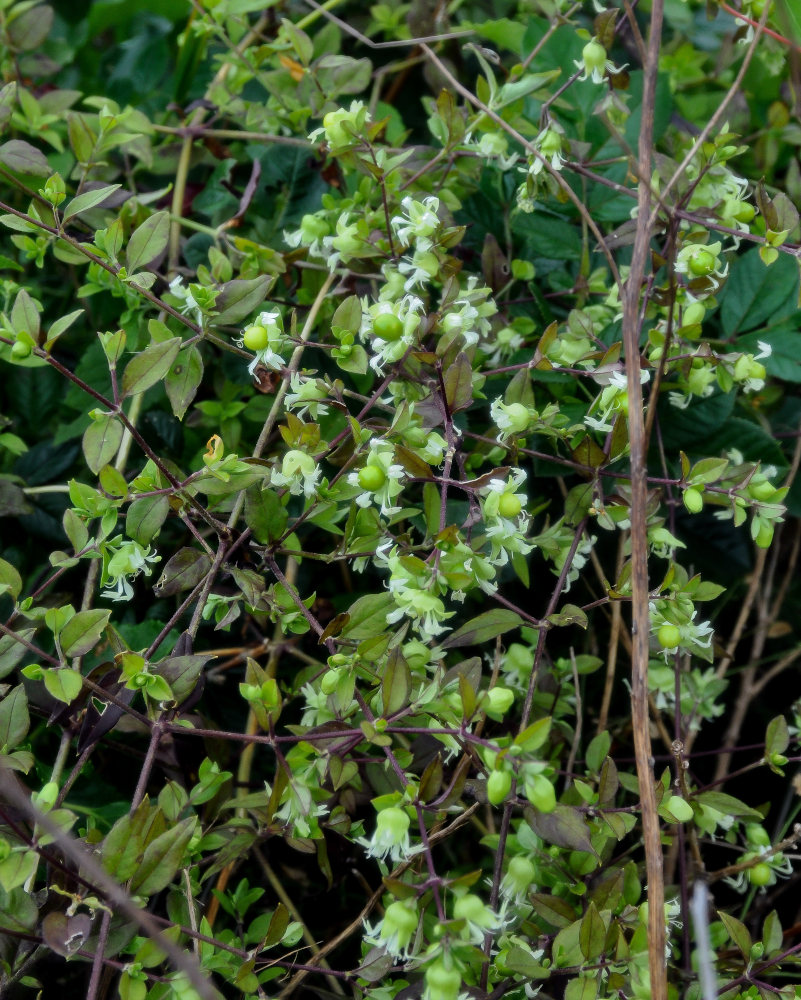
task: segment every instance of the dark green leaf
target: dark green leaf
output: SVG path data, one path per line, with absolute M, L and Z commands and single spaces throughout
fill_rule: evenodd
M 165 566 L 154 590 L 159 597 L 166 597 L 194 587 L 202 580 L 211 567 L 211 561 L 207 554 L 196 549 L 186 547 L 181 549 L 171 557 Z
M 447 649 L 471 645 L 482 645 L 500 635 L 520 626 L 523 622 L 519 615 L 509 609 L 493 609 L 474 618 L 448 636 L 441 644 L 443 648 Z

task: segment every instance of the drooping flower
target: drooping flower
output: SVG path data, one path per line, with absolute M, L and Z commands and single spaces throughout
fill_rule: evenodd
M 141 573 L 149 576 L 153 570 L 149 564 L 160 561 L 160 555 L 150 555 L 150 547 L 143 547 L 137 542 L 119 536 L 104 543 L 104 561 L 101 584 L 107 588 L 101 592 L 101 596 L 110 598 L 115 601 L 128 601 L 134 596 L 131 582 Z

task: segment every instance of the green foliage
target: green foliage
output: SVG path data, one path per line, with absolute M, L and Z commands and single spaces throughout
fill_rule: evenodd
M 595 11 L 559 0 L 361 5 L 339 0 L 317 7 L 238 0 L 71 4 L 8 0 L 0 5 L 0 228 L 0 616 L 0 989 L 131 1000 L 287 996 L 309 989 L 368 999 L 563 996 L 569 1000 L 666 995 L 648 976 L 665 964 L 669 996 L 796 996 L 798 953 L 781 928 L 797 918 L 783 891 L 793 871 L 797 808 L 787 778 L 801 729 L 797 692 L 767 687 L 797 660 L 796 532 L 784 519 L 798 513 L 798 202 L 801 198 L 788 45 L 800 30 L 792 4 L 667 2 L 657 62 L 642 65 L 652 4 Z M 632 714 L 624 669 L 648 631 L 650 723 Z M 645 861 L 648 822 L 661 836 L 664 909 Z M 644 394 L 647 498 L 637 499 L 639 386 Z M 638 618 L 637 552 L 648 551 L 648 616 Z M 654 926 L 666 928 L 665 954 L 654 952 Z M 715 882 L 715 917 L 700 888 Z M 653 122 L 653 147 L 636 146 Z

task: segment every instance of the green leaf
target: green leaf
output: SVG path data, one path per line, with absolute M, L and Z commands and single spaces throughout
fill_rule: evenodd
M 575 911 L 568 901 L 548 893 L 533 893 L 529 898 L 536 913 L 553 926 L 561 929 L 570 925 L 575 921 L 576 915 Z
M 789 743 L 790 739 L 787 721 L 783 715 L 779 715 L 772 719 L 767 726 L 765 752 L 767 757 L 773 753 L 783 754 Z
M 268 489 L 262 489 L 255 484 L 246 491 L 244 516 L 246 523 L 253 533 L 254 538 L 260 543 L 265 545 L 277 540 L 282 536 L 288 520 L 288 513 L 277 493 Z
M 69 704 L 79 695 L 82 689 L 82 678 L 79 672 L 66 667 L 61 669 L 48 669 L 44 671 L 43 676 L 44 684 L 48 692 L 59 701 Z
M 386 616 L 396 608 L 391 595 L 384 593 L 366 595 L 358 599 L 348 610 L 349 619 L 342 631 L 343 636 L 351 639 L 360 640 L 371 638 L 377 636 L 386 631 L 387 625 Z
M 101 848 L 101 860 L 106 871 L 120 882 L 126 882 L 136 870 L 143 853 L 148 834 L 153 822 L 153 810 L 146 797 L 132 815 L 126 814 L 116 821 L 103 841 Z
M 596 855 L 590 837 L 590 830 L 583 814 L 578 810 L 562 804 L 557 804 L 556 809 L 550 813 L 538 812 L 530 808 L 525 809 L 524 814 L 532 829 L 547 842 L 565 848 L 582 851 Z
M 411 676 L 408 664 L 402 654 L 399 647 L 395 647 L 390 653 L 383 671 L 381 686 L 382 693 L 383 711 L 385 716 L 391 715 L 403 708 L 408 702 L 411 686 Z
M 73 198 L 64 209 L 62 218 L 64 223 L 86 211 L 98 206 L 120 188 L 121 184 L 112 184 L 86 191 Z
M 459 353 L 452 364 L 448 366 L 443 376 L 443 381 L 448 408 L 451 413 L 467 408 L 472 402 L 472 367 L 466 354 Z
M 469 621 L 464 625 L 449 635 L 441 644 L 442 648 L 447 649 L 470 645 L 481 645 L 496 637 L 522 625 L 523 621 L 518 614 L 510 610 L 500 608 L 486 612 Z
M 7 693 L 0 702 L 0 748 L 7 752 L 19 745 L 25 738 L 28 732 L 30 723 L 27 698 L 23 684 L 18 684 Z
M 186 847 L 191 839 L 197 824 L 197 817 L 193 815 L 170 827 L 148 844 L 141 861 L 131 879 L 130 888 L 132 893 L 148 897 L 163 889 L 171 882 L 181 863 Z
M 174 415 L 181 421 L 187 409 L 194 399 L 203 376 L 204 366 L 199 349 L 193 344 L 179 352 L 168 372 L 165 381 L 165 387 Z
M 177 357 L 183 341 L 179 337 L 166 341 L 152 344 L 129 362 L 123 375 L 122 382 L 122 395 L 126 396 L 143 392 L 164 378 Z
M 132 502 L 127 510 L 125 532 L 127 536 L 144 546 L 148 545 L 159 532 L 169 513 L 170 508 L 168 496 L 163 494 L 155 496 L 144 497 Z
M 177 593 L 194 588 L 204 577 L 211 567 L 211 561 L 207 554 L 196 549 L 184 547 L 172 556 L 165 566 L 154 590 L 159 597 L 171 596 Z
M 108 610 L 93 609 L 76 613 L 63 628 L 59 635 L 59 643 L 64 656 L 69 657 L 81 656 L 92 650 L 97 644 L 108 622 L 111 612 Z
M 710 807 L 726 815 L 741 818 L 749 818 L 759 820 L 763 818 L 761 813 L 753 809 L 734 797 L 725 793 L 717 791 L 707 791 L 696 794 L 693 798 L 696 802 Z
M 39 857 L 35 850 L 28 851 L 15 851 L 0 863 L 0 887 L 8 893 L 25 884 L 35 873 L 38 867 Z
M 758 252 L 755 248 L 736 258 L 731 266 L 727 283 L 720 293 L 720 317 L 725 337 L 729 338 L 739 332 L 744 332 L 757 328 L 768 320 L 774 325 L 779 318 L 786 317 L 795 312 L 798 295 L 799 274 L 796 262 L 790 256 L 782 254 L 769 270 L 759 257 Z
M 123 427 L 116 414 L 101 414 L 98 418 L 93 420 L 84 433 L 82 441 L 83 452 L 87 463 L 92 472 L 96 474 L 116 456 L 123 436 Z
M 580 924 L 579 935 L 579 946 L 584 957 L 589 961 L 598 958 L 602 954 L 606 935 L 606 928 L 600 914 L 597 909 L 594 902 L 590 902 Z
M 734 943 L 741 952 L 746 961 L 750 961 L 750 952 L 752 944 L 751 936 L 748 930 L 744 924 L 736 918 L 720 910 L 717 913 Z
M 264 303 L 276 279 L 268 274 L 252 279 L 235 279 L 223 284 L 216 301 L 217 314 L 214 319 L 214 325 L 231 325 L 239 323 L 249 316 Z
M 132 233 L 126 249 L 126 259 L 127 271 L 130 276 L 141 268 L 145 267 L 156 259 L 166 248 L 169 238 L 170 226 L 169 213 L 165 211 L 160 211 L 151 216 Z
M 6 593 L 10 593 L 15 602 L 22 590 L 22 580 L 18 571 L 11 564 L 0 558 L 0 594 Z
M 35 176 L 46 177 L 53 173 L 45 155 L 38 149 L 29 143 L 23 140 L 12 139 L 0 145 L 0 164 L 15 172 Z

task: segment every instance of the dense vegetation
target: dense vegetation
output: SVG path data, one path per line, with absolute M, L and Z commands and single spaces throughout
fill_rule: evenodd
M 799 586 L 801 420 L 799 326 L 801 20 L 792 0 L 580 2 L 565 0 L 415 0 L 407 4 L 272 0 L 0 1 L 0 299 L 0 995 L 132 1000 L 312 996 L 397 1000 L 795 997 L 801 995 L 798 890 Z

